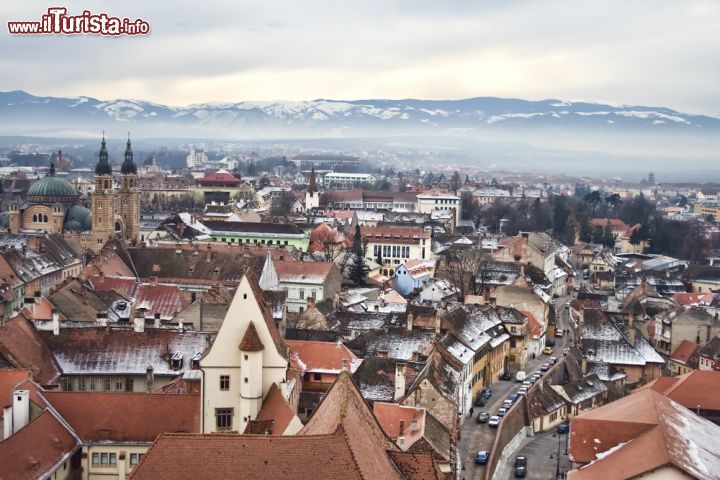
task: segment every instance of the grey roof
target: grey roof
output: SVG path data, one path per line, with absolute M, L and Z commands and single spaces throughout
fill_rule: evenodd
M 561 387 L 567 396 L 573 404 L 578 404 L 591 398 L 603 394 L 609 390 L 596 374 L 590 374 L 580 380 L 566 384 Z
M 426 331 L 416 330 L 411 331 L 404 329 L 394 329 L 387 332 L 383 330 L 370 331 L 362 334 L 347 344 L 348 348 L 359 353 L 360 357 L 377 355 L 381 352 L 386 352 L 389 357 L 404 360 L 411 360 L 416 352 L 422 352 L 430 346 L 434 337 L 434 333 Z

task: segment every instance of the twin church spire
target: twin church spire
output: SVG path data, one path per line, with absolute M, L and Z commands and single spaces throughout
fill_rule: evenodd
M 95 175 L 112 175 L 112 170 L 108 160 L 108 154 L 104 132 L 103 134 L 98 162 L 95 168 Z M 129 133 L 124 156 L 124 161 L 121 167 L 121 174 L 137 174 L 137 168 L 133 160 L 133 154 L 131 146 L 130 134 Z

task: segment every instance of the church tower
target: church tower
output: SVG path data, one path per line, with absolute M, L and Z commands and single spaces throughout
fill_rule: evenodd
M 107 240 L 114 237 L 115 229 L 115 207 L 114 202 L 115 198 L 113 184 L 112 170 L 108 161 L 108 155 L 104 133 L 103 136 L 98 162 L 95 168 L 95 188 L 91 198 L 92 226 L 92 244 L 90 248 L 95 251 L 99 251 Z
M 140 192 L 137 186 L 137 168 L 133 160 L 133 155 L 130 138 L 128 133 L 128 139 L 121 171 L 120 189 L 118 193 L 119 210 L 124 226 L 123 239 L 131 243 L 137 242 L 139 238 L 140 196 Z
M 314 166 L 312 166 L 308 187 L 305 194 L 305 207 L 306 211 L 307 211 L 319 208 L 319 195 L 317 191 L 316 179 L 314 170 Z

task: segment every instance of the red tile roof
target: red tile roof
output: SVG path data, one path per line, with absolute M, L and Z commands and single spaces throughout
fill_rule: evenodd
M 44 478 L 52 473 L 80 447 L 80 442 L 50 410 L 46 410 L 27 425 L 7 439 L 0 442 L 0 478 L 16 480 Z
M 406 478 L 416 480 L 437 480 L 449 478 L 441 472 L 431 455 L 403 452 L 387 452 L 399 470 Z
M 49 392 L 43 394 L 50 403 L 67 422 L 84 442 L 151 442 L 161 433 L 192 433 L 199 432 L 200 403 L 200 395 L 181 395 L 134 393 Z
M 592 227 L 600 227 L 604 228 L 609 223 L 613 231 L 620 231 L 624 232 L 631 228 L 620 219 L 596 218 L 591 219 Z
M 388 457 L 387 451 L 397 451 L 398 447 L 394 443 L 384 432 L 354 382 L 349 372 L 342 371 L 310 419 L 298 435 L 326 435 L 342 431 L 346 437 L 363 478 L 384 479 L 402 478 L 397 469 Z
M 678 293 L 672 296 L 672 299 L 680 305 L 685 306 L 693 306 L 702 304 L 709 305 L 713 300 L 713 295 L 710 291 L 705 293 Z
M 298 357 L 303 372 L 325 371 L 340 372 L 343 368 L 347 369 L 351 369 L 353 362 L 357 361 L 358 357 L 342 343 L 314 341 L 294 340 L 286 340 L 292 355 Z
M 335 265 L 331 262 L 309 262 L 287 261 L 274 261 L 273 263 L 280 282 L 295 282 L 320 284 L 325 282 Z
M 670 357 L 672 360 L 687 364 L 688 361 L 698 348 L 698 345 L 693 342 L 687 340 L 683 340 L 677 348 L 671 353 Z
M 327 435 L 295 436 L 240 435 L 232 434 L 162 434 L 148 451 L 144 459 L 131 473 L 130 480 L 195 480 L 236 479 L 271 480 L 305 480 L 336 479 L 351 480 L 384 479 L 389 477 L 366 477 L 357 463 L 356 454 L 352 449 L 346 435 L 341 430 Z
M 29 390 L 30 394 L 30 400 L 38 406 L 45 409 L 47 402 L 37 393 L 43 390 L 30 379 L 30 371 L 23 369 L 0 369 L 0 405 L 4 406 L 12 404 L 12 397 L 13 391 L 18 389 Z
M 15 367 L 27 369 L 31 372 L 34 379 L 41 385 L 47 385 L 53 383 L 60 375 L 60 370 L 51 351 L 42 339 L 40 334 L 31 322 L 22 315 L 18 315 L 4 323 L 0 328 L 0 355 Z
M 277 435 L 283 435 L 286 430 L 295 416 L 294 412 L 284 397 L 275 383 L 273 383 L 264 400 L 260 411 L 255 419 L 249 423 L 245 431 L 246 434 L 253 433 Z
M 137 282 L 134 277 L 109 277 L 98 275 L 93 275 L 89 280 L 91 286 L 97 291 L 108 291 L 113 290 L 116 292 L 129 299 L 132 298 Z
M 230 173 L 223 170 L 218 171 L 208 175 L 205 175 L 202 179 L 198 179 L 197 182 L 200 185 L 209 185 L 236 186 L 240 184 L 241 180 Z
M 253 322 L 250 321 L 246 331 L 239 345 L 239 349 L 242 351 L 251 352 L 256 352 L 261 351 L 265 348 L 259 337 L 256 329 Z
M 426 412 L 424 408 L 399 405 L 394 403 L 376 402 L 373 405 L 373 411 L 379 423 L 387 435 L 394 439 L 400 448 L 404 451 L 410 447 L 423 436 L 425 425 L 425 418 Z M 403 437 L 403 443 L 399 442 L 399 437 Z
M 423 229 L 419 228 L 389 227 L 367 227 L 361 227 L 361 233 L 364 238 L 373 243 L 400 243 L 419 244 L 422 239 L 428 239 L 431 237 L 429 232 L 427 232 Z
M 696 409 L 698 406 L 703 409 L 720 411 L 720 393 L 720 372 L 716 371 L 697 370 L 679 376 L 671 377 L 660 377 L 637 390 L 647 389 L 651 389 L 663 394 L 672 400 L 692 410 Z M 714 394 L 708 394 L 708 392 L 717 392 Z
M 663 467 L 672 466 L 694 478 L 718 478 L 715 474 L 720 463 L 720 451 L 717 447 L 720 427 L 700 417 L 664 396 L 648 388 L 579 416 L 571 420 L 570 439 L 571 459 L 580 463 L 592 462 L 579 469 L 573 470 L 566 476 L 570 480 L 604 480 L 612 478 L 636 478 Z
M 540 338 L 542 334 L 542 330 L 543 324 L 540 323 L 531 312 L 527 311 L 522 311 L 521 313 L 528 318 L 528 322 L 530 331 L 529 334 L 531 338 L 536 339 Z

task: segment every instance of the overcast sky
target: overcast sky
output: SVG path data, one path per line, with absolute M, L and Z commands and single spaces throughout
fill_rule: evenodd
M 669 107 L 688 112 L 720 114 L 720 0 L 432 0 L 312 0 L 214 1 L 164 0 L 53 1 L 1 0 L 0 5 L 0 90 L 22 89 L 37 95 L 72 96 L 86 95 L 103 99 L 133 98 L 178 105 L 210 101 L 393 98 L 453 99 L 479 96 L 580 99 Z M 148 37 L 42 36 L 31 37 L 9 36 L 6 21 L 39 19 L 48 6 L 66 5 L 71 13 L 79 14 L 84 8 L 120 17 L 143 18 L 152 24 Z

